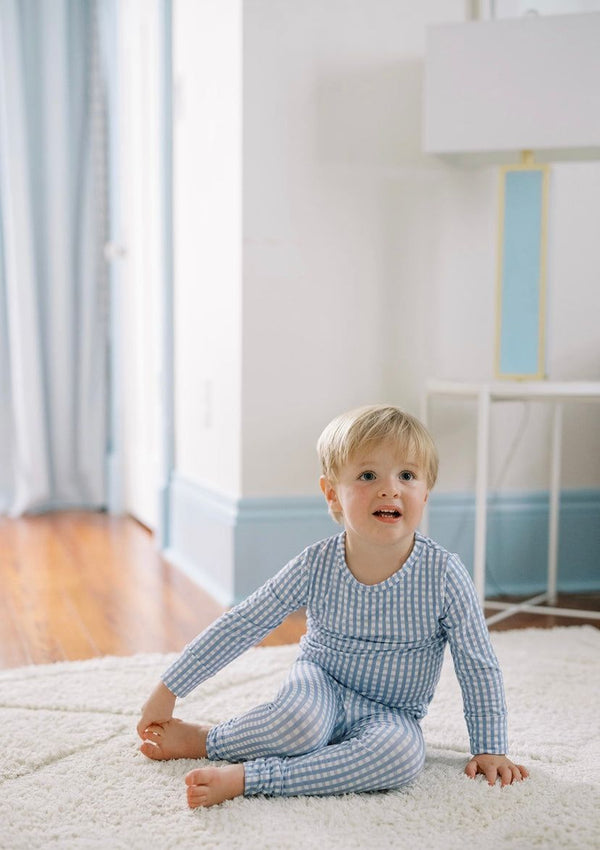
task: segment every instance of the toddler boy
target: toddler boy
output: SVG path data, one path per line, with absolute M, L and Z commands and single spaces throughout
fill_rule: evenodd
M 227 766 L 193 769 L 186 778 L 189 807 L 209 806 L 240 795 L 321 795 L 399 788 L 415 779 L 424 767 L 425 748 L 420 725 L 439 681 L 445 645 L 449 643 L 462 693 L 472 756 L 464 771 L 469 777 L 484 773 L 491 785 L 499 778 L 503 786 L 527 777 L 527 770 L 507 759 L 506 711 L 502 678 L 472 582 L 460 560 L 417 531 L 425 505 L 437 477 L 438 457 L 431 436 L 419 421 L 393 406 L 377 405 L 353 410 L 333 420 L 322 433 L 317 445 L 322 471 L 320 484 L 332 516 L 344 526 L 342 533 L 309 546 L 246 600 L 230 610 L 192 641 L 164 675 L 146 703 L 137 730 L 143 741 L 140 750 L 151 759 L 206 758 L 228 762 Z M 308 629 L 300 644 L 298 657 L 275 700 L 209 729 L 172 718 L 176 697 L 184 696 L 274 629 L 289 613 L 306 606 Z

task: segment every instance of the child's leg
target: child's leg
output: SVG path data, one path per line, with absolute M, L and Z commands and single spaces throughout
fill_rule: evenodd
M 209 759 L 237 762 L 274 755 L 281 756 L 293 756 L 307 753 L 326 746 L 338 728 L 342 729 L 344 721 L 343 704 L 339 686 L 316 664 L 306 661 L 298 661 L 294 665 L 287 680 L 282 687 L 274 701 L 257 707 L 240 716 L 213 727 L 208 734 L 206 746 Z
M 273 702 L 259 706 L 242 715 L 211 728 L 174 719 L 165 724 L 150 726 L 139 750 L 149 758 L 156 760 L 187 758 L 206 758 L 238 762 L 261 756 L 278 755 L 299 755 L 326 745 L 343 719 L 342 701 L 339 695 L 339 688 L 320 667 L 310 662 L 300 661 L 293 666 L 288 679 Z
M 422 770 L 425 756 L 423 736 L 418 722 L 410 717 L 399 713 L 394 717 L 377 717 L 364 721 L 352 737 L 309 754 L 293 758 L 261 758 L 245 764 L 245 794 L 289 795 L 323 795 L 398 788 L 414 780 Z
M 305 795 L 323 795 L 399 788 L 415 779 L 422 770 L 425 754 L 422 732 L 417 721 L 410 717 L 398 713 L 393 717 L 376 717 L 363 722 L 354 737 L 307 754 L 289 758 L 268 757 L 221 768 L 198 769 L 190 772 L 186 778 L 188 801 L 191 807 L 212 805 L 242 793 L 247 796 L 260 794 L 282 796 Z

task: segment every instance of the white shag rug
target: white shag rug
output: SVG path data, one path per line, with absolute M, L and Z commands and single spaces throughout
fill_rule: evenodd
M 210 809 L 187 809 L 183 777 L 198 761 L 151 762 L 138 753 L 135 729 L 139 709 L 159 675 L 173 656 L 142 655 L 21 668 L 0 672 L 0 847 L 9 850 L 44 848 L 101 848 L 105 850 L 190 850 L 218 848 L 276 850 L 317 847 L 321 850 L 384 849 L 437 850 L 502 844 L 504 848 L 600 848 L 600 631 L 589 627 L 493 633 L 493 641 L 503 667 L 510 713 L 511 756 L 531 769 L 529 781 L 502 789 L 462 776 L 468 747 L 459 691 L 448 653 L 440 685 L 423 726 L 429 751 L 425 771 L 415 784 L 401 791 L 322 798 L 240 798 Z M 296 646 L 253 649 L 179 703 L 177 714 L 191 720 L 218 722 L 273 696 L 297 652 Z

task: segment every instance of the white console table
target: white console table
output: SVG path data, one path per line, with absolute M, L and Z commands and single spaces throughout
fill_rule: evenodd
M 488 624 L 508 617 L 520 610 L 536 613 L 551 613 L 600 619 L 600 613 L 577 611 L 555 607 L 557 591 L 558 543 L 563 403 L 568 402 L 600 402 L 600 382 L 507 381 L 483 382 L 469 382 L 442 380 L 429 380 L 426 384 L 422 409 L 422 420 L 428 425 L 432 400 L 437 397 L 449 397 L 477 402 L 476 488 L 474 556 L 474 582 L 480 601 L 484 602 L 485 588 L 487 507 L 490 430 L 490 408 L 494 401 L 542 401 L 553 405 L 553 420 L 550 465 L 549 538 L 546 592 L 520 603 L 509 603 L 486 601 L 486 607 L 500 612 L 487 619 Z M 551 604 L 542 606 L 543 601 Z

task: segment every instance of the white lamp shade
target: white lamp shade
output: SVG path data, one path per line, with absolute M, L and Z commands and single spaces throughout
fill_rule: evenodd
M 542 17 L 536 16 L 507 20 L 431 26 L 428 31 L 425 74 L 424 120 L 424 150 L 428 153 L 446 155 L 467 161 L 514 162 L 523 150 L 534 150 L 537 161 L 600 158 L 600 13 L 585 14 Z

